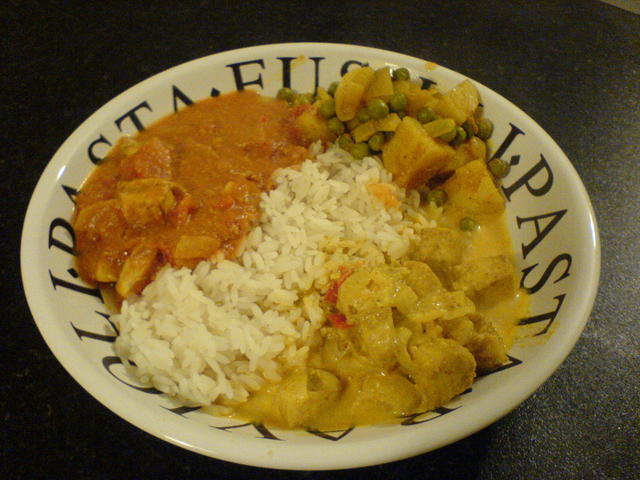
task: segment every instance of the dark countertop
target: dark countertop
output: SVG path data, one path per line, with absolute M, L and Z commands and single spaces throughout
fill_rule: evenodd
M 640 473 L 640 337 L 638 333 L 640 281 L 640 16 L 596 1 L 488 1 L 382 2 L 252 2 L 139 2 L 6 2 L 0 8 L 2 43 L 0 92 L 2 96 L 1 217 L 2 334 L 0 396 L 0 476 L 7 478 L 240 478 L 264 476 L 271 478 L 569 478 L 637 478 Z M 61 143 L 89 115 L 120 92 L 151 75 L 194 58 L 239 47 L 290 41 L 325 41 L 366 45 L 397 51 L 446 65 L 492 88 L 525 110 L 555 139 L 574 164 L 592 198 L 602 237 L 602 281 L 591 319 L 572 353 L 557 371 L 532 397 L 503 419 L 475 435 L 434 452 L 382 466 L 332 473 L 281 472 L 231 464 L 182 450 L 142 432 L 110 412 L 76 384 L 50 353 L 32 321 L 20 282 L 19 239 L 28 200 L 42 170 Z

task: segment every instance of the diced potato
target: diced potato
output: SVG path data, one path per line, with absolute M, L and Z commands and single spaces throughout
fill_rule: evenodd
M 420 109 L 427 106 L 433 109 L 438 102 L 440 95 L 435 89 L 422 89 L 421 85 L 412 82 L 408 80 L 397 80 L 392 82 L 395 93 L 396 92 L 405 94 L 407 98 L 407 106 L 405 111 L 409 115 L 414 117 Z
M 425 107 L 434 108 L 439 101 L 435 94 L 435 90 L 430 89 L 414 88 L 416 89 L 411 89 L 406 93 L 407 99 L 406 113 L 411 116 L 415 116 L 419 110 Z
M 374 76 L 374 70 L 369 67 L 360 67 L 345 74 L 342 78 L 338 86 L 335 94 L 336 110 L 337 117 L 342 121 L 348 121 L 353 119 L 363 99 L 364 95 L 372 81 Z
M 304 105 L 297 107 L 303 111 L 295 118 L 295 123 L 303 143 L 308 144 L 318 140 L 326 142 L 331 142 L 335 139 L 335 135 L 329 130 L 326 119 L 319 113 L 315 105 Z
M 397 128 L 400 124 L 402 120 L 396 113 L 391 113 L 383 118 L 375 121 L 375 127 L 377 131 L 390 132 L 395 132 Z
M 450 132 L 454 129 L 456 125 L 454 120 L 450 118 L 442 118 L 426 123 L 423 127 L 425 130 L 431 137 L 436 138 L 440 137 L 440 136 Z
M 417 87 L 420 87 L 416 84 L 415 84 L 409 80 L 395 80 L 391 83 L 393 83 L 393 88 L 395 92 L 402 93 L 406 95 Z
M 164 179 L 153 178 L 121 182 L 119 183 L 117 189 L 118 200 L 120 200 L 123 214 L 129 224 L 134 225 L 146 225 L 152 223 L 162 222 L 165 216 L 171 212 L 176 203 L 176 198 L 172 190 L 175 188 L 180 189 L 175 183 Z
M 469 161 L 476 160 L 482 160 L 484 161 L 487 157 L 487 148 L 486 144 L 483 140 L 476 136 L 475 136 L 468 141 L 463 143 L 460 147 L 461 150 L 466 151 L 466 155 L 469 157 Z
M 492 176 L 488 170 L 484 161 L 478 160 L 474 160 L 457 169 L 454 174 L 444 183 L 443 187 L 448 196 L 448 201 L 451 205 L 462 208 L 469 213 L 495 213 L 503 211 L 505 207 L 505 202 L 495 184 Z
M 116 284 L 116 291 L 122 298 L 126 298 L 133 293 L 138 293 L 143 286 L 147 284 L 157 265 L 157 261 L 158 249 L 139 245 L 131 253 L 123 265 L 120 275 Z
M 468 163 L 475 160 L 480 160 L 484 162 L 487 156 L 486 146 L 485 142 L 477 137 L 475 136 L 470 139 L 455 147 L 455 155 L 451 162 L 445 167 L 444 171 L 448 171 L 451 172 Z
M 375 121 L 371 120 L 361 124 L 357 127 L 351 132 L 354 142 L 358 143 L 361 142 L 366 142 L 369 138 L 375 134 L 377 130 L 376 128 Z
M 464 112 L 460 109 L 458 107 L 450 97 L 446 96 L 442 96 L 438 102 L 433 109 L 436 113 L 442 117 L 453 119 L 457 125 L 461 125 L 465 121 L 467 117 Z
M 386 101 L 393 95 L 394 91 L 390 70 L 388 67 L 384 67 L 375 71 L 371 83 L 367 89 L 364 96 L 364 101 L 367 102 L 374 98 L 381 98 Z
M 515 273 L 514 267 L 512 263 L 506 255 L 495 256 L 478 258 L 467 261 L 453 268 L 453 274 L 454 278 L 453 283 L 454 288 L 462 290 L 468 294 L 472 294 L 488 287 L 497 282 L 513 277 Z
M 472 116 L 479 104 L 479 94 L 477 88 L 468 79 L 463 81 L 444 95 L 452 99 L 455 105 L 468 117 Z
M 453 118 L 458 125 L 464 123 L 467 118 L 473 115 L 479 104 L 479 95 L 475 86 L 470 81 L 465 80 L 448 92 L 442 95 L 439 101 L 434 107 L 435 112 L 444 117 Z
M 316 95 L 317 99 L 316 104 L 318 104 L 326 100 L 331 100 L 332 98 L 330 94 L 323 88 L 322 87 L 318 87 L 316 91 Z
M 397 128 L 394 137 L 384 145 L 382 158 L 385 166 L 392 174 L 395 182 L 401 187 L 414 188 L 426 182 L 451 160 L 455 151 L 448 145 L 443 142 L 438 141 L 429 136 L 420 123 L 412 117 L 406 116 Z

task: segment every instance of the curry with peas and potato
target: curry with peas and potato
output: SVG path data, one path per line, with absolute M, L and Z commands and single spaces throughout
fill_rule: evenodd
M 479 97 L 471 82 L 464 82 L 444 95 L 434 88 L 423 89 L 410 81 L 407 69 L 372 69 L 365 67 L 349 73 L 327 91 L 319 90 L 316 104 L 341 146 L 356 158 L 378 153 L 398 185 L 422 190 L 424 204 L 443 209 L 436 215 L 438 226 L 424 230 L 405 260 L 374 268 L 344 265 L 326 291 L 324 306 L 331 325 L 322 328 L 315 339 L 306 369 L 293 371 L 282 383 L 267 388 L 236 408 L 239 416 L 283 427 L 302 427 L 331 430 L 383 421 L 437 408 L 469 388 L 477 374 L 490 371 L 507 362 L 507 351 L 513 340 L 516 321 L 527 315 L 529 298 L 520 288 L 512 260 L 513 255 L 504 216 L 504 201 L 495 184 L 508 173 L 508 164 L 497 158 L 488 162 L 486 141 L 492 134 L 493 124 L 478 114 Z M 295 93 L 285 88 L 278 93 L 281 98 L 295 103 Z

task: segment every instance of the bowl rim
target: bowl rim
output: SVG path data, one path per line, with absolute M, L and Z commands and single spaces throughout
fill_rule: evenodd
M 139 92 L 176 74 L 212 61 L 222 62 L 224 58 L 259 52 L 267 54 L 279 49 L 306 48 L 329 53 L 349 49 L 351 53 L 375 58 L 386 57 L 394 63 L 416 64 L 425 60 L 396 52 L 370 47 L 338 43 L 311 42 L 277 43 L 252 46 L 216 53 L 188 61 L 158 73 L 134 85 L 107 102 L 81 123 L 52 156 L 42 173 L 32 194 L 26 213 L 22 231 L 20 257 L 23 287 L 33 318 L 48 347 L 65 369 L 87 392 L 117 415 L 137 427 L 161 439 L 195 452 L 236 463 L 273 468 L 301 470 L 322 470 L 360 467 L 399 460 L 442 447 L 475 433 L 507 414 L 531 396 L 557 369 L 573 348 L 589 319 L 599 284 L 601 256 L 598 229 L 594 211 L 584 185 L 570 161 L 553 139 L 527 114 L 508 100 L 484 85 L 472 79 L 486 93 L 504 104 L 524 121 L 553 153 L 556 167 L 568 178 L 574 195 L 579 198 L 584 209 L 585 220 L 591 233 L 589 249 L 593 254 L 585 269 L 587 277 L 586 287 L 576 305 L 576 321 L 566 330 L 559 348 L 539 361 L 534 375 L 528 377 L 524 387 L 514 388 L 491 405 L 479 405 L 484 414 L 471 423 L 458 421 L 437 439 L 432 439 L 428 445 L 419 442 L 409 445 L 405 434 L 401 442 L 378 441 L 375 445 L 367 440 L 359 449 L 352 446 L 344 452 L 332 447 L 332 455 L 312 456 L 317 446 L 298 446 L 283 454 L 283 445 L 273 445 L 261 455 L 247 455 L 234 439 L 217 449 L 192 442 L 186 442 L 162 427 L 163 423 L 155 414 L 142 418 L 135 410 L 105 395 L 104 391 L 109 389 L 105 379 L 91 377 L 80 361 L 82 357 L 76 352 L 63 348 L 63 336 L 54 322 L 43 321 L 50 315 L 46 302 L 42 301 L 35 265 L 30 256 L 43 236 L 42 224 L 38 222 L 46 210 L 46 204 L 42 200 L 51 187 L 51 177 L 63 169 L 70 153 L 78 142 L 86 137 L 93 125 L 100 122 L 107 112 Z M 465 75 L 439 65 L 447 74 Z M 337 447 L 344 449 L 344 444 Z

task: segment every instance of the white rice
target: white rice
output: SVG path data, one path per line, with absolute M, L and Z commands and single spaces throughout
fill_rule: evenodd
M 335 146 L 294 168 L 281 169 L 274 174 L 275 189 L 261 195 L 261 222 L 250 232 L 236 261 L 224 260 L 201 262 L 195 270 L 164 268 L 139 297 L 123 302 L 121 314 L 113 316 L 121 330 L 114 347 L 140 380 L 189 404 L 208 405 L 220 400 L 241 401 L 268 381 L 279 381 L 285 367 L 304 363 L 313 334 L 325 323 L 325 316 L 319 302 L 331 277 L 341 265 L 377 264 L 404 256 L 418 230 L 433 225 L 419 209 L 419 194 L 414 191 L 409 194 L 392 184 L 390 175 L 376 158 L 369 157 L 357 162 Z M 399 207 L 385 207 L 381 201 L 369 193 L 367 184 L 386 184 L 399 203 Z

